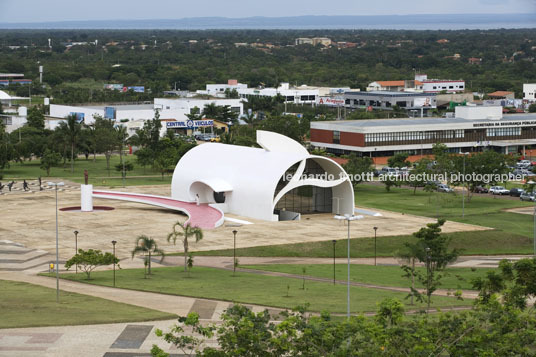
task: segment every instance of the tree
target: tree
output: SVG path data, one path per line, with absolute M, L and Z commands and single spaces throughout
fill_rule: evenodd
M 9 137 L 5 130 L 5 126 L 2 120 L 0 118 L 0 170 L 4 169 L 5 167 L 9 165 L 9 162 L 12 158 L 12 146 L 10 142 Z
M 197 331 L 196 326 L 201 326 L 195 317 L 183 317 L 179 319 L 180 326 L 193 326 L 194 336 L 185 333 L 185 328 L 173 329 L 165 335 L 160 331 L 155 332 L 159 336 L 164 336 L 165 341 L 182 349 L 185 354 L 192 353 L 202 357 L 247 356 L 331 356 L 522 356 L 532 356 L 536 347 L 534 335 L 536 324 L 536 316 L 532 313 L 501 305 L 496 299 L 467 311 L 439 312 L 432 317 L 426 314 L 404 315 L 402 304 L 397 299 L 388 299 L 379 303 L 376 317 L 355 316 L 345 320 L 333 319 L 327 311 L 320 314 L 307 314 L 304 307 L 298 307 L 291 311 L 282 313 L 283 320 L 275 324 L 267 310 L 256 313 L 241 305 L 234 305 L 221 314 L 222 324 L 205 326 L 210 331 Z M 213 331 L 217 337 L 218 347 L 199 348 L 203 340 L 211 337 Z M 152 356 L 162 356 L 163 351 L 156 347 Z
M 468 189 L 468 201 L 470 201 L 472 194 L 477 186 L 496 185 L 501 181 L 499 177 L 505 177 L 510 171 L 509 165 L 514 165 L 515 158 L 509 155 L 502 154 L 492 150 L 486 150 L 485 152 L 473 153 L 469 155 L 458 155 L 451 157 L 454 175 L 452 175 L 454 184 L 462 185 L 466 185 Z M 464 158 L 465 160 L 465 170 L 464 167 Z
M 126 177 L 128 171 L 132 171 L 134 169 L 134 165 L 133 163 L 129 161 L 125 161 L 124 164 L 118 163 L 120 164 L 115 165 L 115 170 L 122 173 L 123 174 L 121 175 Z
M 43 112 L 41 108 L 36 106 L 32 106 L 28 111 L 27 116 L 27 125 L 34 128 L 43 130 L 45 128 L 44 121 L 44 116 Z
M 347 163 L 343 165 L 344 170 L 348 173 L 354 186 L 355 187 L 364 180 L 367 180 L 366 176 L 370 175 L 373 171 L 373 160 L 369 157 L 359 157 L 353 153 L 349 155 Z
M 117 146 L 117 136 L 115 130 L 113 126 L 113 122 L 108 119 L 105 119 L 101 117 L 96 117 L 95 122 L 95 129 L 96 143 L 97 151 L 104 153 L 106 160 L 107 165 L 108 175 L 110 175 L 110 161 L 113 151 Z
M 66 121 L 61 122 L 59 126 L 59 131 L 63 133 L 68 140 L 70 145 L 71 151 L 71 173 L 74 173 L 74 156 L 76 144 L 80 136 L 81 130 L 81 125 L 77 119 L 76 114 L 72 114 L 66 117 Z
M 413 264 L 411 270 L 403 266 L 403 270 L 410 273 L 409 275 L 412 279 L 412 289 L 411 293 L 420 300 L 421 298 L 420 294 L 414 287 L 414 277 L 416 276 L 421 283 L 426 287 L 425 292 L 428 309 L 430 306 L 431 300 L 431 296 L 436 289 L 440 286 L 440 281 L 443 276 L 442 273 L 448 264 L 453 262 L 458 258 L 460 251 L 457 249 L 449 250 L 449 246 L 451 238 L 441 234 L 441 228 L 446 221 L 440 218 L 436 223 L 430 223 L 412 235 L 416 238 L 416 242 L 405 242 L 406 250 L 398 254 L 408 260 L 416 259 L 426 265 L 426 275 L 416 272 Z
M 521 309 L 525 309 L 528 301 L 533 301 L 536 296 L 536 258 L 527 258 L 512 262 L 504 259 L 499 262 L 499 272 L 493 271 L 487 272 L 486 276 L 477 278 L 472 281 L 473 287 L 479 290 L 480 302 L 487 303 L 492 300 L 494 295 L 500 294 L 504 301 L 505 305 Z
M 156 329 L 155 333 L 157 337 L 162 337 L 167 342 L 181 350 L 184 355 L 190 356 L 194 353 L 198 356 L 201 352 L 199 348 L 205 340 L 213 337 L 216 327 L 212 325 L 205 327 L 199 322 L 199 315 L 195 312 L 191 312 L 185 317 L 181 316 L 178 320 L 179 324 L 174 325 L 169 332 L 164 333 L 161 329 Z M 164 353 L 157 345 L 153 345 L 151 352 L 152 356 L 169 356 L 169 354 Z M 194 333 L 196 335 L 185 334 L 185 328 Z
M 120 164 L 124 163 L 123 162 L 123 150 L 125 142 L 128 136 L 127 130 L 126 126 L 122 125 L 119 126 L 115 128 L 117 136 L 117 140 L 119 148 L 120 158 Z M 123 173 L 124 176 L 126 176 L 126 173 Z
M 80 266 L 81 270 L 85 272 L 87 276 L 87 280 L 90 280 L 90 275 L 93 270 L 99 266 L 104 266 L 114 264 L 119 264 L 119 259 L 111 253 L 107 252 L 103 254 L 100 250 L 96 250 L 90 249 L 86 251 L 81 249 L 79 249 L 77 254 L 68 260 L 65 264 L 66 269 L 68 269 L 74 265 Z
M 154 161 L 154 165 L 156 169 L 161 172 L 162 177 L 162 181 L 164 178 L 164 174 L 170 170 L 174 166 L 175 166 L 179 159 L 178 155 L 177 150 L 174 144 L 169 138 L 166 137 L 160 140 Z
M 133 259 L 136 254 L 143 253 L 144 256 L 147 255 L 146 264 L 148 268 L 148 275 L 151 275 L 151 255 L 161 255 L 161 261 L 163 261 L 165 254 L 163 250 L 158 248 L 155 240 L 144 235 L 140 235 L 136 240 L 135 248 L 131 251 Z
M 409 154 L 407 153 L 396 153 L 396 154 L 388 159 L 388 165 L 389 167 L 398 168 L 407 167 L 411 166 L 411 163 L 407 160 L 409 156 Z
M 413 193 L 415 196 L 417 187 L 425 187 L 427 183 L 427 178 L 431 173 L 433 166 L 433 161 L 427 158 L 422 158 L 415 163 L 414 168 L 411 172 L 407 181 L 410 186 L 414 188 Z
M 536 103 L 532 103 L 534 104 L 529 105 L 528 111 L 530 112 L 528 113 L 536 113 Z
M 188 262 L 189 243 L 188 240 L 190 238 L 195 238 L 196 243 L 203 239 L 203 233 L 201 229 L 197 227 L 193 227 L 188 223 L 183 223 L 179 221 L 173 225 L 173 231 L 168 234 L 167 238 L 168 242 L 172 241 L 175 245 L 178 238 L 182 241 L 184 250 L 184 271 L 187 272 Z
M 402 183 L 398 176 L 392 175 L 385 175 L 379 177 L 383 178 L 382 181 L 385 186 L 386 191 L 389 192 L 392 187 L 400 187 Z
M 59 164 L 61 160 L 61 156 L 60 154 L 50 150 L 51 149 L 46 149 L 41 159 L 41 163 L 40 167 L 41 169 L 46 171 L 46 176 L 50 176 L 50 168 Z

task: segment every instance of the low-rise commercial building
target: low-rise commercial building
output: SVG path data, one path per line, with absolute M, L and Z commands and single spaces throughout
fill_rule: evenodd
M 187 115 L 197 111 L 202 112 L 205 106 L 213 103 L 217 106 L 229 106 L 231 111 L 235 112 L 239 116 L 243 114 L 243 105 L 240 99 L 207 99 L 185 98 L 155 98 L 153 104 L 116 104 L 93 106 L 50 105 L 50 114 L 46 122 L 46 128 L 53 129 L 69 115 L 75 114 L 80 121 L 88 125 L 93 124 L 96 116 L 98 116 L 118 122 L 128 123 L 133 121 L 132 125 L 125 124 L 129 130 L 130 136 L 134 133 L 136 128 L 142 126 L 144 121 L 153 119 L 157 110 L 160 118 L 164 122 L 186 122 L 188 119 Z M 166 125 L 163 125 L 163 133 L 166 129 Z
M 393 91 L 381 91 L 359 92 L 352 92 L 354 91 L 344 93 L 345 105 L 350 108 L 356 109 L 359 108 L 386 109 L 390 109 L 395 106 L 409 110 L 412 109 L 425 110 L 436 108 L 436 95 L 432 93 L 401 92 Z
M 364 156 L 376 157 L 391 156 L 398 152 L 405 152 L 411 155 L 429 154 L 434 144 L 443 143 L 453 152 L 463 152 L 480 151 L 487 148 L 506 153 L 519 153 L 524 154 L 525 149 L 536 144 L 536 114 L 522 114 L 502 115 L 502 107 L 468 106 L 460 106 L 455 108 L 455 118 L 424 118 L 339 121 L 311 122 L 311 144 L 315 147 L 324 148 L 329 152 L 340 154 L 346 154 L 354 152 Z

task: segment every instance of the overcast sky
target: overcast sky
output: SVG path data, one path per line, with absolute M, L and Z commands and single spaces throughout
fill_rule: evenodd
M 340 0 L 336 1 L 318 0 L 0 0 L 0 22 L 38 22 L 84 20 L 137 19 L 175 19 L 187 17 L 202 17 L 209 16 L 236 17 L 264 16 L 271 17 L 311 15 L 365 15 L 398 14 L 438 14 L 447 13 L 452 14 L 467 13 L 536 13 L 536 0 L 450 0 L 446 1 L 426 0 Z

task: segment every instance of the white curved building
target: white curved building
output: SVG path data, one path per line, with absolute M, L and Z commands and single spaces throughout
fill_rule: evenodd
M 325 157 L 310 155 L 304 147 L 288 137 L 273 132 L 257 131 L 257 141 L 261 148 L 255 148 L 216 143 L 208 143 L 197 146 L 185 154 L 177 164 L 172 179 L 172 198 L 181 201 L 208 204 L 224 212 L 246 217 L 270 221 L 299 219 L 300 214 L 320 212 L 327 212 L 339 214 L 353 214 L 354 206 L 354 194 L 352 185 L 343 168 L 331 159 Z

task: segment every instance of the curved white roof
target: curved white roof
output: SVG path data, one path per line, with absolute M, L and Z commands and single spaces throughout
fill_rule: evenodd
M 282 135 L 264 131 L 257 131 L 257 137 L 259 144 L 264 148 L 255 148 L 217 143 L 208 143 L 199 145 L 188 152 L 183 156 L 177 165 L 173 175 L 171 196 L 175 199 L 192 202 L 197 200 L 210 203 L 214 201 L 213 192 L 225 192 L 225 202 L 223 210 L 243 216 L 268 220 L 273 220 L 273 210 L 281 194 L 274 198 L 277 184 L 285 172 L 296 163 L 300 163 L 301 173 L 305 164 L 305 160 L 312 159 L 318 162 L 326 171 L 338 174 L 344 171 L 340 166 L 330 159 L 310 155 L 300 144 Z M 307 184 L 324 187 L 344 186 L 340 194 L 346 196 L 347 206 L 340 212 L 353 214 L 353 188 L 348 179 L 337 180 L 330 182 L 319 182 L 294 178 L 285 189 L 285 193 L 293 188 Z

